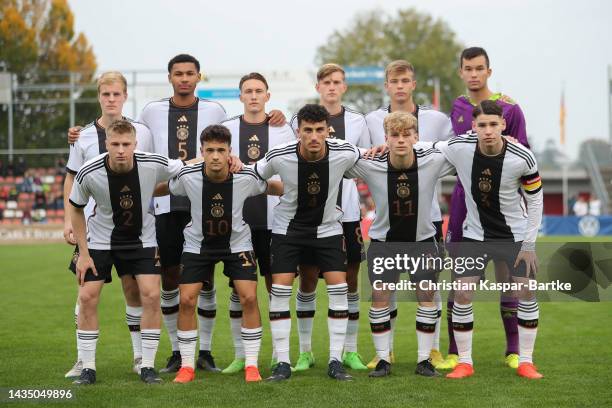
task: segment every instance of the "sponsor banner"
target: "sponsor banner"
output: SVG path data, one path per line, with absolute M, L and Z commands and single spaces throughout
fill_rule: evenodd
M 607 236 L 612 235 L 612 216 L 589 216 L 580 217 L 576 216 L 544 216 L 542 221 L 541 232 L 544 235 L 579 235 L 588 237 L 601 236 Z
M 25 243 L 64 242 L 63 233 L 63 224 L 57 225 L 36 224 L 27 226 L 20 225 L 10 226 L 0 226 L 0 245 L 8 244 Z

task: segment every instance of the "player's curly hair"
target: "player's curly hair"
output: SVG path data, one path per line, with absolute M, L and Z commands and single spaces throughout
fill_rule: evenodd
M 298 127 L 302 125 L 300 124 L 304 121 L 311 123 L 321 122 L 324 121 L 329 124 L 329 114 L 327 110 L 323 106 L 316 104 L 307 104 L 300 109 L 297 114 L 298 123 Z
M 222 125 L 209 125 L 201 132 L 200 139 L 201 144 L 205 144 L 203 143 L 213 141 L 224 143 L 231 145 L 231 134 L 228 128 Z

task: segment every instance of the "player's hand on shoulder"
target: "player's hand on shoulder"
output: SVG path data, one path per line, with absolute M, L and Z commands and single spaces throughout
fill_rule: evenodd
M 274 127 L 279 127 L 284 125 L 287 123 L 285 115 L 279 110 L 273 110 L 268 114 L 269 118 L 269 124 Z
M 228 160 L 229 164 L 229 169 L 231 173 L 236 173 L 242 170 L 244 166 L 243 162 L 237 157 L 237 156 L 231 155 Z
M 518 139 L 512 136 L 508 135 L 504 135 L 503 137 L 508 141 L 514 143 L 519 143 Z
M 79 255 L 76 265 L 76 275 L 77 281 L 80 286 L 84 285 L 85 276 L 88 270 L 91 269 L 94 275 L 98 276 L 93 259 L 88 255 L 86 255 L 81 252 Z
M 372 147 L 362 154 L 362 157 L 366 159 L 374 158 L 376 156 L 382 155 L 386 153 L 389 150 L 387 144 L 383 144 L 381 145 Z
M 69 127 L 67 136 L 68 138 L 68 143 L 71 144 L 75 143 L 79 138 L 81 129 L 84 128 L 81 126 L 80 126 Z

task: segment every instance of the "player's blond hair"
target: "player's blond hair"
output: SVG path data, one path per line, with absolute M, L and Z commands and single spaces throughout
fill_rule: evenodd
M 317 73 L 317 82 L 318 82 L 322 79 L 336 72 L 341 72 L 343 76 L 343 80 L 345 77 L 345 72 L 343 68 L 339 65 L 335 63 L 326 63 L 320 67 Z
M 97 81 L 97 90 L 100 94 L 100 89 L 102 85 L 107 85 L 118 82 L 122 84 L 124 92 L 127 92 L 127 81 L 125 77 L 118 71 L 109 71 L 102 73 L 99 77 Z
M 393 112 L 386 116 L 383 122 L 384 129 L 386 135 L 397 132 L 398 133 L 402 133 L 411 129 L 418 131 L 417 120 L 415 116 L 407 112 Z
M 106 134 L 107 138 L 112 134 L 129 134 L 135 137 L 136 135 L 136 131 L 134 127 L 130 121 L 124 119 L 120 119 L 111 123 L 106 129 Z
M 388 64 L 385 70 L 385 81 L 387 81 L 390 74 L 401 74 L 407 72 L 411 72 L 415 75 L 415 71 L 413 65 L 409 62 L 405 60 L 395 60 Z

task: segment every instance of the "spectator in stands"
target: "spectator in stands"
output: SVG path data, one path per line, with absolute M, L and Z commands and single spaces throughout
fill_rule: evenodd
M 59 157 L 56 161 L 55 172 L 55 174 L 65 176 L 66 172 L 66 162 L 64 158 L 63 157 Z
M 574 206 L 577 201 L 577 196 L 575 195 L 571 196 L 568 201 L 568 207 L 567 205 L 568 211 L 568 215 L 575 215 L 574 208 Z
M 592 193 L 588 205 L 588 214 L 594 216 L 600 216 L 601 214 L 601 201 L 597 198 L 596 194 Z
M 575 215 L 581 217 L 587 215 L 589 211 L 589 206 L 584 196 L 580 195 L 579 195 L 577 200 L 573 207 L 573 211 Z
M 0 177 L 5 177 L 6 175 L 6 168 L 3 160 L 1 158 L 0 161 Z

